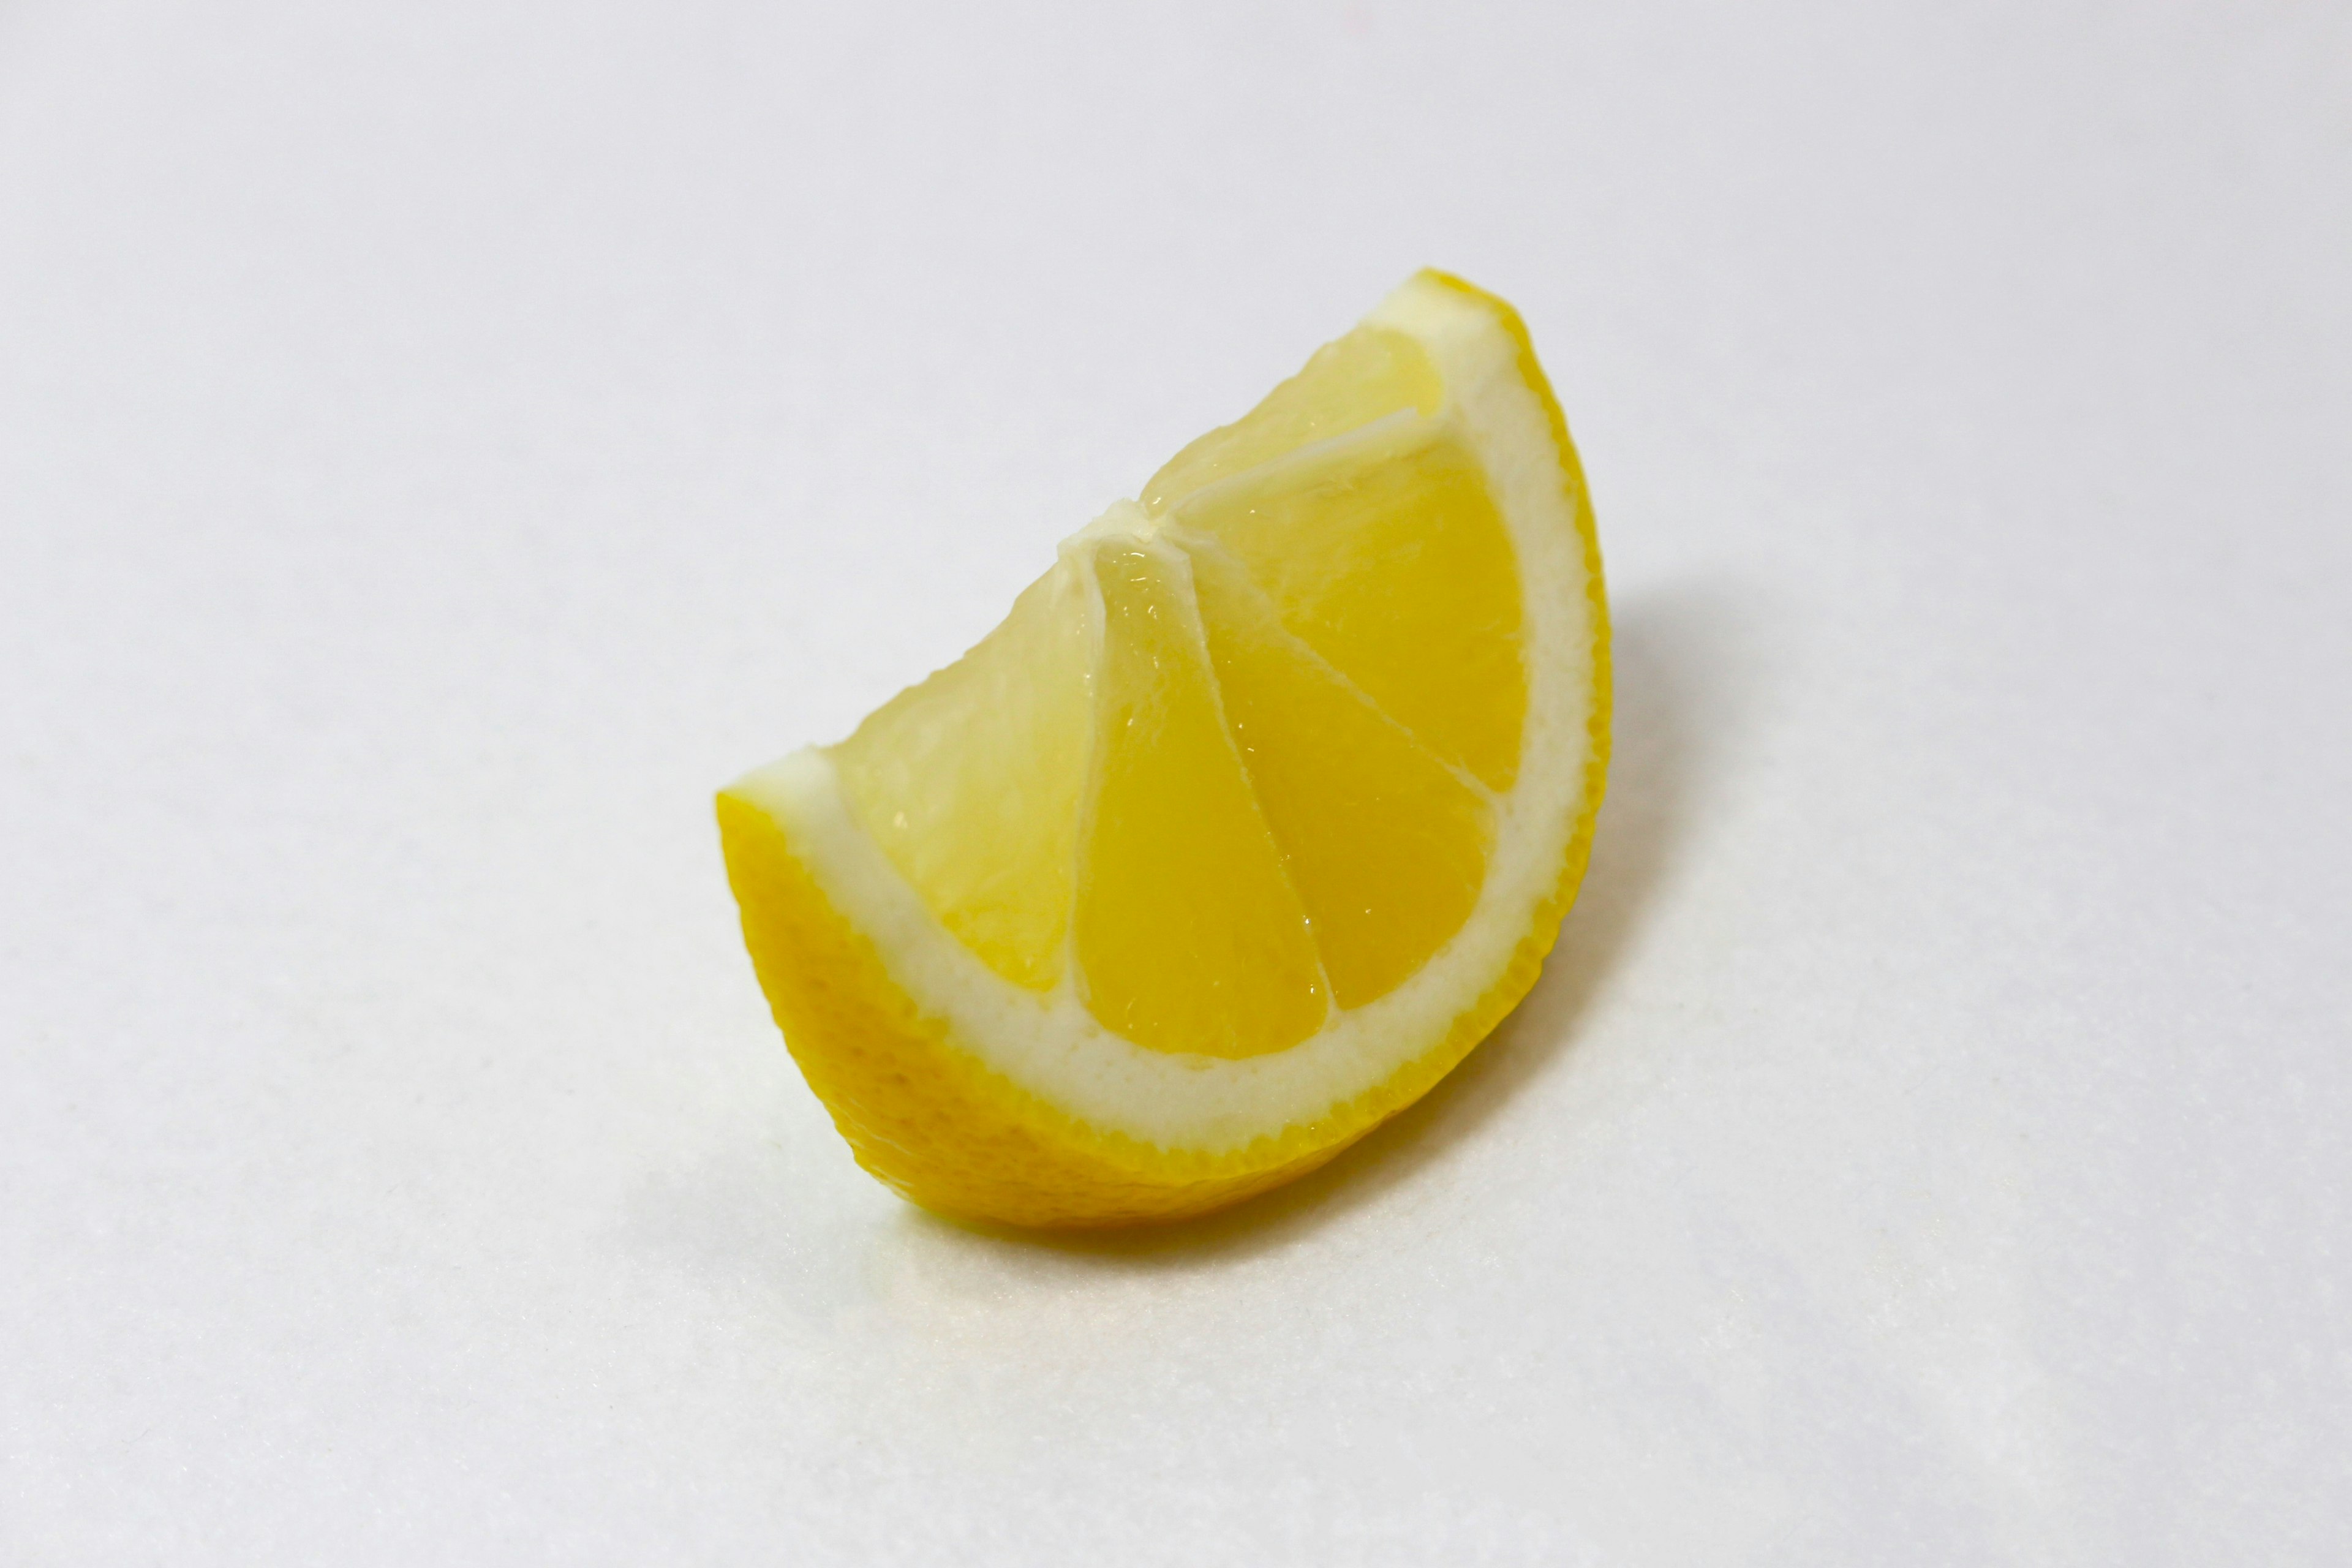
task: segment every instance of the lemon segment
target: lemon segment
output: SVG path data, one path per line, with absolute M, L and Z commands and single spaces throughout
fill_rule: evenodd
M 1194 609 L 1187 560 L 1181 552 L 1139 538 L 1103 542 L 1091 557 L 1105 605 L 1098 736 L 1090 818 L 1086 830 L 1074 943 L 1088 1011 L 1113 1033 L 1147 1048 L 1232 1059 L 1283 1049 L 1314 1033 L 1328 1013 L 1328 990 L 1305 914 L 1229 732 Z
M 1528 689 L 1520 645 L 1521 594 L 1512 544 L 1475 458 L 1445 427 L 1408 413 L 1386 417 L 1349 439 L 1331 441 L 1195 492 L 1172 510 L 1178 524 L 1224 542 L 1276 602 L 1286 626 L 1445 760 L 1462 763 L 1494 789 L 1507 790 L 1517 769 Z
M 832 753 L 861 826 L 950 933 L 1006 980 L 1037 990 L 1052 989 L 1065 972 L 1080 804 L 1092 738 L 1092 680 L 1097 613 L 1091 586 L 1075 565 L 1064 563 L 1023 592 L 1008 617 L 966 657 L 877 709 Z
M 1224 477 L 1255 468 L 1293 452 L 1349 433 L 1403 410 L 1434 414 L 1444 397 L 1443 381 L 1422 345 L 1407 333 L 1365 325 L 1320 348 L 1298 374 L 1283 383 L 1244 419 L 1207 434 L 1189 445 L 1148 481 L 1140 498 L 1147 514 L 1157 517 L 1185 498 Z
M 1002 625 L 962 659 L 884 705 L 840 745 L 799 751 L 731 784 L 719 801 L 722 843 L 756 971 L 790 1048 L 862 1164 L 902 1194 L 946 1213 L 1033 1226 L 1113 1225 L 1205 1212 L 1311 1169 L 1429 1089 L 1526 993 L 1581 877 L 1606 769 L 1609 705 L 1606 612 L 1589 502 L 1568 433 L 1514 311 L 1459 280 L 1424 272 L 1243 418 L 1187 447 L 1142 491 L 1073 537 Z
M 1259 802 L 1304 903 L 1334 1001 L 1348 1009 L 1370 1002 L 1409 978 L 1468 918 L 1482 885 L 1492 828 L 1487 794 L 1443 762 L 1280 622 L 1271 601 L 1236 561 L 1212 541 L 1201 541 L 1190 550 L 1192 578 L 1229 725 Z

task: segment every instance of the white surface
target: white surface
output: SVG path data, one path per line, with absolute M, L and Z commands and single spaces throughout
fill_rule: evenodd
M 722 5 L 18 5 L 0 11 L 0 1475 L 6 1563 L 2339 1563 L 2352 1558 L 2352 22 L 2315 0 L 2210 5 L 1487 8 L 1445 24 L 1382 5 L 875 9 Z M 1586 451 L 1621 620 L 1621 756 L 1585 898 L 1538 992 L 1449 1088 L 1334 1170 L 1239 1215 L 1156 1240 L 1050 1247 L 965 1235 L 908 1211 L 854 1168 L 774 1038 L 731 926 L 707 796 L 742 768 L 849 721 L 975 637 L 1078 524 L 1428 260 L 1461 269 L 1523 307 Z

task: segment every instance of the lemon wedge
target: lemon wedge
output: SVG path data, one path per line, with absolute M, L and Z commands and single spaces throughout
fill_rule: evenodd
M 1227 1205 L 1312 1169 L 1425 1092 L 1529 989 L 1581 876 L 1605 778 L 1610 698 L 1607 616 L 1591 508 L 1564 421 L 1511 307 L 1453 277 L 1422 272 L 1247 415 L 1187 447 L 1142 489 L 1070 538 L 1000 626 L 960 660 L 886 703 L 838 745 L 803 750 L 744 776 L 718 797 L 724 855 L 755 969 L 793 1054 L 864 1167 L 913 1202 L 958 1216 L 1052 1227 L 1179 1218 Z

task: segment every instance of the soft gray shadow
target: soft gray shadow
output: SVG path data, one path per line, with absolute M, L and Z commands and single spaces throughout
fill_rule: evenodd
M 1612 605 L 1615 692 L 1612 761 L 1589 871 L 1542 976 L 1517 1009 L 1438 1087 L 1328 1165 L 1271 1194 L 1203 1219 L 1154 1228 L 1105 1233 L 1038 1233 L 953 1222 L 909 1206 L 901 1224 L 921 1233 L 1027 1250 L 1045 1248 L 1072 1259 L 1123 1268 L 1192 1268 L 1277 1249 L 1318 1226 L 1362 1206 L 1445 1159 L 1527 1084 L 1558 1067 L 1577 1043 L 1591 999 L 1636 943 L 1673 870 L 1696 788 L 1714 754 L 1709 742 L 1739 725 L 1753 667 L 1747 628 L 1757 606 L 1733 584 L 1715 579 L 1626 594 Z

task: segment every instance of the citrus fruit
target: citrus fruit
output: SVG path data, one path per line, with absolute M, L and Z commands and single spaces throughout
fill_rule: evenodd
M 1590 504 L 1563 420 L 1514 310 L 1445 274 L 1422 272 L 1243 418 L 1189 445 L 1141 490 L 1069 538 L 999 626 L 960 660 L 884 704 L 838 745 L 799 751 L 732 784 L 718 799 L 724 854 L 753 963 L 791 1051 L 863 1166 L 908 1199 L 955 1216 L 1042 1226 L 1102 1226 L 1192 1215 L 1310 1170 L 1419 1097 L 1461 1059 L 1529 989 L 1580 878 L 1605 777 L 1610 689 L 1605 600 Z

